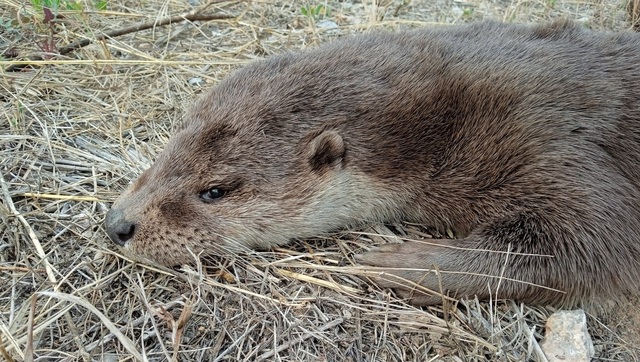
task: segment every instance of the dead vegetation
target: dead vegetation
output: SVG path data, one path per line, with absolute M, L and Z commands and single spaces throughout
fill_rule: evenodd
M 146 1 L 109 1 L 105 9 L 90 1 L 59 1 L 63 6 L 49 14 L 32 1 L 0 0 L 0 184 L 0 354 L 7 361 L 59 360 L 106 361 L 148 360 L 425 361 L 544 361 L 538 345 L 545 319 L 554 310 L 506 302 L 488 303 L 466 302 L 425 309 L 415 308 L 355 276 L 352 255 L 374 244 L 424 236 L 429 230 L 413 225 L 375 225 L 363 232 L 345 233 L 330 239 L 297 242 L 286 248 L 172 270 L 133 263 L 112 251 L 101 225 L 107 206 L 140 171 L 149 165 L 192 100 L 235 68 L 247 62 L 289 49 L 302 49 L 343 35 L 380 27 L 392 29 L 494 18 L 515 22 L 534 22 L 560 17 L 576 18 L 592 28 L 617 30 L 629 27 L 627 14 L 638 15 L 622 1 L 391 0 L 215 1 L 209 4 L 184 0 Z M 633 333 L 618 332 L 618 324 L 591 316 L 590 323 L 599 360 L 634 360 L 639 356 Z M 182 14 L 186 15 L 163 24 L 163 19 Z M 141 24 L 151 24 L 147 30 L 135 28 Z

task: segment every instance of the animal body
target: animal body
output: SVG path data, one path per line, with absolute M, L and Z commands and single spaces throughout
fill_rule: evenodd
M 551 24 L 524 26 L 490 22 L 353 36 L 307 51 L 278 55 L 249 65 L 233 73 L 197 102 L 155 163 L 116 201 L 106 218 L 106 231 L 112 240 L 133 255 L 169 266 L 192 261 L 194 254 L 226 254 L 281 245 L 293 239 L 310 238 L 372 222 L 415 222 L 454 232 L 458 239 L 417 241 L 385 245 L 355 257 L 362 264 L 390 269 L 378 282 L 419 304 L 440 303 L 439 295 L 418 292 L 403 280 L 455 297 L 514 298 L 524 302 L 566 304 L 638 290 L 640 282 L 640 35 L 630 32 L 616 33 L 594 32 L 560 20 Z

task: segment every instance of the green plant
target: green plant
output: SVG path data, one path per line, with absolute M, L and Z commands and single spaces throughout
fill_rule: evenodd
M 59 39 L 57 33 L 60 29 L 57 24 L 61 21 L 66 21 L 68 23 L 79 18 L 79 17 L 85 9 L 82 1 L 78 0 L 30 0 L 32 6 L 34 11 L 28 11 L 25 16 L 18 12 L 14 15 L 16 19 L 21 18 L 23 21 L 17 23 L 31 24 L 39 39 L 35 39 L 36 44 L 44 54 L 41 56 L 45 59 L 48 59 L 58 52 L 57 44 Z M 94 3 L 97 10 L 104 10 L 107 8 L 107 0 L 96 0 Z M 13 20 L 9 23 L 0 22 L 0 26 L 5 27 L 8 25 L 13 25 Z M 68 10 L 65 14 L 60 14 L 60 10 Z
M 62 9 L 67 10 L 80 11 L 85 10 L 80 1 L 52 0 L 31 0 L 31 4 L 36 10 L 41 11 L 45 8 L 51 9 L 55 15 L 58 11 L 58 10 Z M 96 7 L 100 10 L 106 9 L 107 5 L 107 1 L 96 1 Z
M 11 19 L 6 19 L 0 18 L 0 27 L 7 31 L 11 30 L 13 27 L 13 20 Z
M 61 0 L 31 0 L 31 3 L 36 10 L 41 11 L 45 8 L 48 8 L 54 12 L 56 12 L 60 8 Z
M 323 17 L 325 17 L 329 15 L 329 8 L 324 5 L 320 4 L 315 6 L 310 5 L 306 5 L 300 8 L 300 12 L 305 16 L 314 19 L 318 19 L 322 16 Z
M 73 0 L 31 0 L 31 4 L 36 10 L 41 11 L 45 8 L 49 9 L 55 14 L 61 9 L 76 11 L 83 11 L 84 7 L 81 1 Z M 98 10 L 107 10 L 108 1 L 106 0 L 95 0 L 95 8 Z
M 108 1 L 106 0 L 99 0 L 95 2 L 95 6 L 97 10 L 106 10 L 107 8 Z

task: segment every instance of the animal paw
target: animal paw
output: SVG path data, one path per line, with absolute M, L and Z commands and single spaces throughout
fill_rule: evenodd
M 387 244 L 374 248 L 367 252 L 355 256 L 356 261 L 364 265 L 375 267 L 374 274 L 368 274 L 380 287 L 393 289 L 401 297 L 416 305 L 426 305 L 441 304 L 446 297 L 447 289 L 442 283 L 441 267 L 449 267 L 452 258 L 456 258 L 452 253 L 451 248 L 447 248 L 449 243 L 444 240 L 429 240 L 424 242 L 415 241 L 398 244 Z

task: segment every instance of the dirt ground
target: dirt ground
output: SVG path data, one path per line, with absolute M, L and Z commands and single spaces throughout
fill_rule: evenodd
M 196 0 L 136 1 L 51 1 L 59 7 L 48 12 L 39 5 L 47 1 L 0 0 L 0 355 L 6 361 L 127 361 L 131 360 L 220 361 L 545 361 L 538 344 L 543 337 L 544 321 L 555 309 L 504 301 L 486 304 L 470 301 L 430 308 L 416 308 L 354 275 L 353 255 L 371 245 L 402 237 L 419 238 L 431 232 L 426 226 L 404 225 L 373 225 L 365 230 L 346 232 L 327 239 L 295 242 L 289 247 L 172 270 L 133 262 L 118 254 L 108 241 L 101 222 L 112 201 L 156 157 L 191 102 L 234 69 L 250 61 L 288 50 L 305 49 L 344 35 L 380 28 L 392 29 L 461 23 L 490 18 L 519 23 L 538 22 L 561 17 L 575 19 L 594 29 L 619 30 L 631 28 L 626 1 L 498 0 L 402 0 L 214 1 L 210 4 Z M 640 314 L 636 300 L 589 311 L 589 326 L 599 361 L 636 361 L 640 356 Z M 164 19 L 183 14 L 168 24 Z

